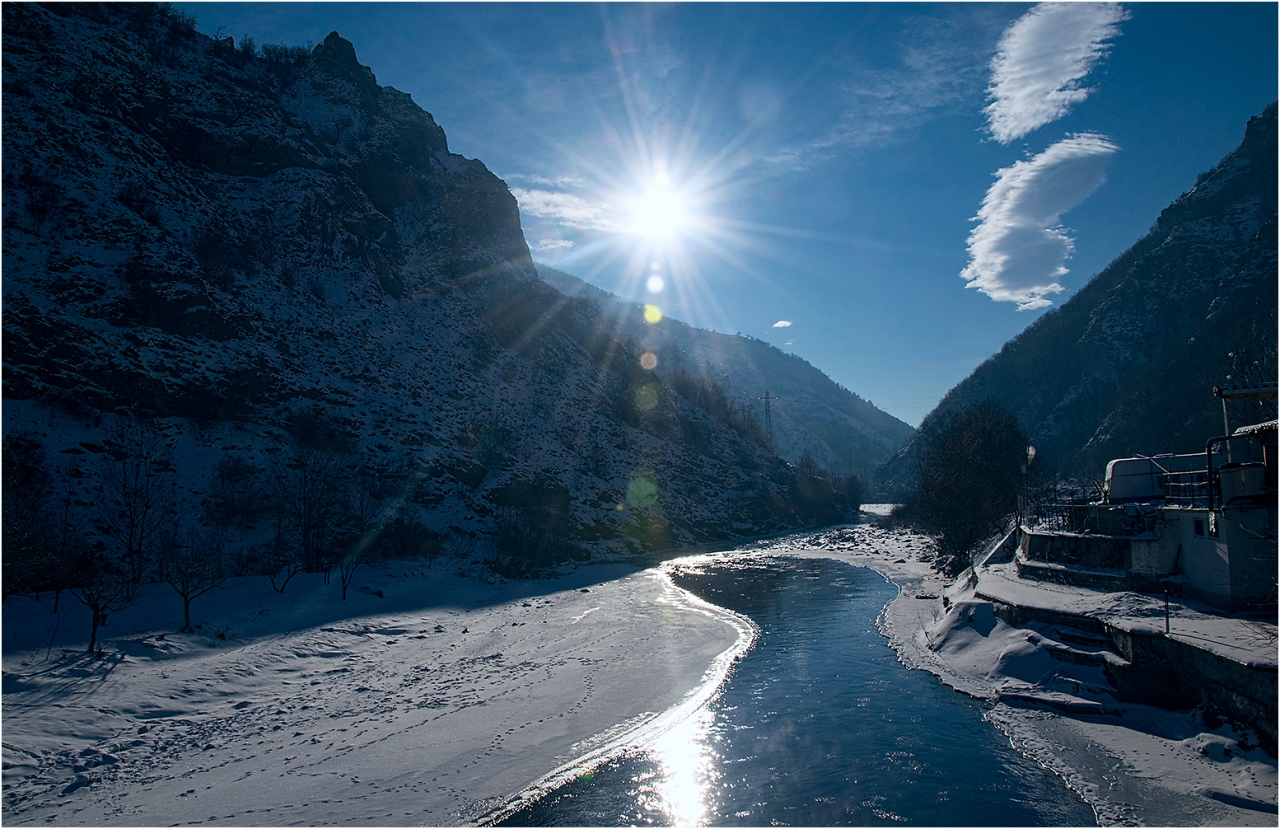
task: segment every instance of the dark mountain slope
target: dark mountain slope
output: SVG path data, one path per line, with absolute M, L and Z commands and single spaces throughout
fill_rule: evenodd
M 633 550 L 791 526 L 814 517 L 797 495 L 795 473 L 748 428 L 726 422 L 639 366 L 639 356 L 610 331 L 590 303 L 567 299 L 537 279 L 510 190 L 480 163 L 449 152 L 443 129 L 406 94 L 379 85 L 350 44 L 334 33 L 312 51 L 218 41 L 197 33 L 191 20 L 158 4 L 5 4 L 4 9 L 4 430 L 36 437 L 92 503 L 114 430 L 136 424 L 162 436 L 192 516 L 221 460 L 243 461 L 265 482 L 287 477 L 284 459 L 299 446 L 334 454 L 353 481 L 362 469 L 390 470 L 404 484 L 388 507 L 433 529 L 494 544 L 524 527 L 511 510 L 552 511 L 557 553 Z M 270 532 L 262 522 L 250 530 L 250 542 Z
M 619 334 L 634 340 L 639 347 L 656 353 L 658 374 L 679 370 L 717 382 L 734 401 L 764 416 L 763 399 L 766 390 L 777 400 L 770 405 L 778 453 L 794 463 L 807 451 L 823 466 L 839 474 L 856 474 L 870 481 L 879 467 L 915 433 L 912 428 L 837 384 L 805 360 L 754 338 L 708 331 L 665 317 L 655 325 L 645 321 L 643 306 L 628 303 L 569 274 L 538 263 L 539 276 L 567 296 L 581 296 L 598 302 L 606 314 L 617 322 Z
M 1061 307 L 1044 315 L 951 390 L 920 426 L 924 436 L 963 407 L 990 398 L 1012 410 L 1038 450 L 1037 462 L 1049 472 L 1067 476 L 1100 475 L 1107 460 L 1130 455 L 1203 450 L 1206 439 L 1222 432 L 1221 410 L 1211 388 L 1248 370 L 1272 380 L 1276 375 L 1277 228 L 1277 161 L 1276 108 L 1274 104 L 1248 123 L 1242 145 L 1198 180 L 1197 185 L 1162 212 L 1149 234 L 1109 265 Z M 895 459 L 881 475 L 886 487 L 900 491 L 910 485 L 911 451 Z M 1237 417 L 1259 420 L 1265 413 L 1254 402 Z M 1228 354 L 1249 351 L 1248 361 Z

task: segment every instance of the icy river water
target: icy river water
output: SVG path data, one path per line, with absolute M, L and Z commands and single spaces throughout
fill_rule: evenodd
M 738 662 L 712 702 L 652 743 L 613 759 L 550 792 L 507 818 L 502 825 L 885 825 L 1094 825 L 1094 812 L 1056 776 L 1016 752 L 1001 733 L 983 720 L 984 704 L 948 689 L 932 675 L 904 668 L 875 626 L 880 609 L 896 595 L 896 588 L 874 571 L 830 560 L 771 557 L 675 568 L 675 582 L 707 601 L 748 617 L 760 630 L 755 646 Z

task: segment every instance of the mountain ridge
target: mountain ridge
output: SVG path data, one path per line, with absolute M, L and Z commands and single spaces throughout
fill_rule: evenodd
M 771 404 L 772 417 L 779 454 L 795 463 L 807 452 L 822 466 L 840 474 L 856 474 L 870 481 L 878 468 L 915 430 L 837 383 L 802 358 L 787 353 L 760 339 L 700 329 L 665 315 L 657 324 L 645 321 L 643 304 L 631 303 L 566 272 L 535 262 L 540 278 L 570 297 L 587 297 L 600 303 L 608 317 L 618 322 L 620 332 L 656 354 L 658 373 L 679 369 L 719 384 L 734 400 L 763 414 L 763 396 L 767 390 L 777 402 Z
M 1211 390 L 1232 374 L 1276 378 L 1276 104 L 1249 120 L 1240 146 L 1199 178 L 1194 186 L 1162 211 L 1146 235 L 1095 276 L 1063 305 L 1042 316 L 948 392 L 920 426 L 925 436 L 966 406 L 991 398 L 1011 410 L 1038 449 L 1037 462 L 1052 477 L 1100 477 L 1107 460 L 1128 455 L 1203 451 L 1205 440 L 1222 432 L 1221 409 Z M 911 488 L 911 459 L 918 446 L 900 453 L 881 473 L 881 487 L 900 493 Z M 1250 411 L 1234 403 L 1237 418 L 1261 420 L 1265 410 Z M 1250 351 L 1257 366 L 1230 355 Z

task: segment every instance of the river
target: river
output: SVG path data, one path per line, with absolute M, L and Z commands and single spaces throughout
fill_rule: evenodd
M 705 600 L 748 617 L 760 629 L 756 644 L 737 664 L 711 702 L 655 740 L 610 759 L 508 816 L 502 825 L 865 825 L 899 823 L 922 825 L 1094 825 L 1095 814 L 1062 780 L 1012 749 L 1004 735 L 983 720 L 985 704 L 948 689 L 930 674 L 905 669 L 875 626 L 879 612 L 896 594 L 896 588 L 876 572 L 831 560 L 764 556 L 743 559 L 672 563 L 675 583 Z

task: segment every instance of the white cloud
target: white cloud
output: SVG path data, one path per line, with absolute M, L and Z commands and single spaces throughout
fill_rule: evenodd
M 542 190 L 528 190 L 520 188 L 511 188 L 511 193 L 516 197 L 521 213 L 554 220 L 567 227 L 611 231 L 618 231 L 622 227 L 614 218 L 608 205 L 591 201 L 570 193 Z
M 903 30 L 910 33 L 895 45 L 896 59 L 888 66 L 872 66 L 853 48 L 826 57 L 821 76 L 835 78 L 834 84 L 822 98 L 824 110 L 836 116 L 822 135 L 780 148 L 762 160 L 778 171 L 809 170 L 845 153 L 886 146 L 943 113 L 972 106 L 981 90 L 992 44 L 1004 22 L 984 7 L 946 4 L 911 18 Z M 824 123 L 820 115 L 813 113 L 812 123 Z
M 534 247 L 535 250 L 542 252 L 556 252 L 566 250 L 574 247 L 576 245 L 573 241 L 562 239 L 545 239 L 538 242 Z
M 1007 29 L 991 62 L 991 78 L 988 95 L 992 102 L 985 108 L 991 133 L 999 143 L 1006 144 L 1066 115 L 1072 106 L 1085 100 L 1092 91 L 1079 85 L 1109 48 L 1106 41 L 1120 34 L 1118 24 L 1130 16 L 1118 3 L 1043 3 L 1031 9 Z
M 1068 272 L 1063 264 L 1073 251 L 1073 241 L 1060 224 L 1060 215 L 1080 203 L 1104 182 L 1106 161 L 1119 148 L 1103 135 L 1080 134 L 1058 142 L 1037 156 L 998 171 L 975 219 L 980 222 L 967 239 L 971 261 L 961 274 L 968 284 L 997 301 L 1017 302 L 1020 310 L 1034 309 L 1053 304 L 1045 297 L 1064 290 L 1057 280 Z
M 554 178 L 536 175 L 517 173 L 511 173 L 500 176 L 505 181 L 524 181 L 546 187 L 567 188 L 584 186 L 588 183 L 585 179 L 574 176 L 558 176 Z
M 787 328 L 792 326 L 792 322 L 785 320 L 780 320 L 775 322 L 772 327 L 777 328 Z

